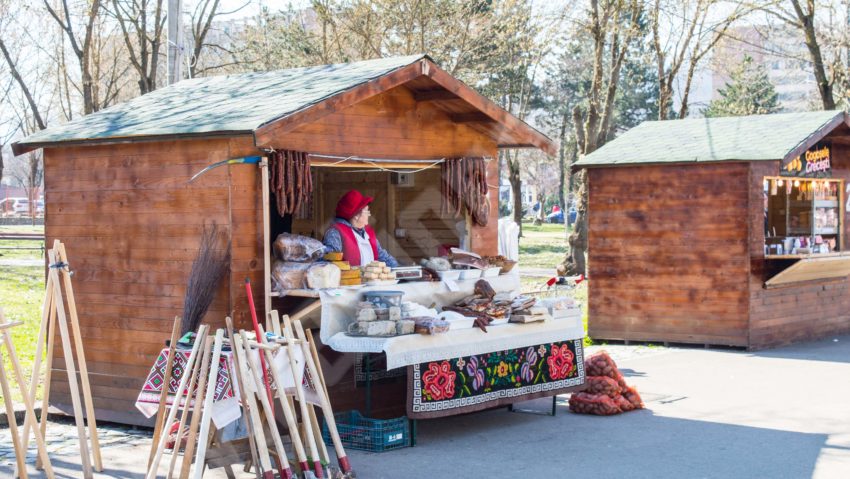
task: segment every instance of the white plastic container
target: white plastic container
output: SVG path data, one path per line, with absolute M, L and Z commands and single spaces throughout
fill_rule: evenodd
M 461 275 L 461 270 L 448 270 L 446 271 L 439 271 L 437 272 L 441 280 L 445 280 L 448 279 L 452 280 L 456 280 L 460 279 Z
M 490 267 L 483 270 L 482 275 L 483 278 L 497 277 L 500 273 L 501 269 L 501 267 L 497 266 L 495 267 Z
M 460 279 L 465 280 L 476 279 L 481 278 L 482 274 L 482 270 L 476 269 L 470 269 L 466 270 L 459 270 L 460 274 Z

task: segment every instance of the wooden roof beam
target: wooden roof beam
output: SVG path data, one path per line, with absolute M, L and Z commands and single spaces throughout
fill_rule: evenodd
M 274 147 L 273 140 L 303 124 L 317 121 L 326 116 L 408 82 L 423 75 L 426 60 L 423 59 L 382 76 L 376 78 L 319 102 L 308 106 L 285 117 L 270 122 L 260 127 L 254 132 L 255 144 L 259 147 Z
M 412 91 L 415 102 L 432 102 L 445 101 L 458 100 L 461 98 L 449 91 L 442 88 L 438 89 L 419 91 Z
M 441 69 L 431 61 L 425 59 L 421 62 L 428 67 L 423 69 L 425 74 L 435 82 L 465 101 L 496 122 L 501 124 L 508 128 L 516 139 L 515 144 L 529 144 L 541 149 L 546 153 L 553 156 L 558 153 L 558 144 L 526 123 L 514 116 L 471 88 Z
M 441 69 L 427 57 L 416 62 L 332 96 L 286 116 L 269 122 L 254 131 L 255 145 L 259 147 L 274 147 L 274 140 L 303 124 L 317 121 L 326 116 L 421 77 L 426 76 L 452 94 L 457 99 L 463 100 L 478 111 L 474 120 L 466 121 L 471 126 L 476 124 L 495 123 L 504 128 L 511 139 L 510 144 L 523 145 L 527 144 L 539 148 L 549 155 L 557 155 L 558 145 L 547 137 Z M 458 116 L 459 121 L 466 117 Z
M 459 123 L 493 123 L 494 121 L 491 117 L 481 112 L 475 111 L 477 112 L 461 113 L 449 115 L 452 122 Z
M 839 111 L 832 119 L 810 135 L 806 140 L 802 142 L 795 148 L 788 152 L 782 160 L 786 161 L 800 155 L 820 141 L 835 129 L 843 125 L 850 128 L 850 120 L 845 112 Z

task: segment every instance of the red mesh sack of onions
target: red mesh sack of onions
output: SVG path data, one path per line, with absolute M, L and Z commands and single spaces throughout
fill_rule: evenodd
M 569 402 L 569 407 L 571 412 L 582 414 L 600 415 L 603 416 L 618 414 L 622 411 L 611 397 L 603 394 L 592 394 L 584 392 L 572 393 Z
M 611 378 L 616 381 L 620 381 L 622 377 L 613 359 L 605 351 L 601 351 L 592 355 L 585 360 L 585 371 L 587 376 L 605 376 Z
M 603 394 L 613 398 L 621 393 L 621 388 L 618 381 L 606 376 L 588 376 L 586 379 L 584 391 L 593 394 Z
M 614 401 L 623 412 L 627 412 L 636 409 L 635 405 L 634 405 L 627 399 L 618 393 L 617 395 L 612 398 Z
M 639 409 L 644 408 L 644 403 L 643 405 L 642 399 L 637 390 L 635 386 L 631 386 L 624 389 L 622 393 L 623 397 L 629 401 L 633 405 L 635 409 Z

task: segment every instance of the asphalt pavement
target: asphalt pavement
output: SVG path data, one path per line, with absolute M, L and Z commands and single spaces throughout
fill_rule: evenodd
M 358 479 L 403 478 L 652 478 L 791 478 L 850 479 L 850 335 L 804 344 L 760 352 L 613 345 L 605 347 L 617 361 L 628 382 L 637 386 L 646 404 L 646 409 L 609 417 L 583 416 L 567 412 L 566 397 L 559 397 L 556 417 L 508 412 L 505 408 L 455 417 L 419 422 L 418 446 L 384 453 L 348 452 Z M 135 434 L 132 441 L 120 441 L 121 433 L 104 451 L 105 474 L 96 477 L 142 477 L 149 438 Z M 60 477 L 79 477 L 77 457 L 66 450 L 54 454 Z M 0 477 L 10 477 L 12 461 L 8 453 L 8 430 L 0 430 Z M 539 399 L 523 406 L 545 411 L 552 403 Z M 220 469 L 206 477 L 225 477 Z

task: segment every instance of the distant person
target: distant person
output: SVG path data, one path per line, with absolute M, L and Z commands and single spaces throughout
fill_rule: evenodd
M 552 206 L 552 213 L 557 213 L 561 211 L 560 205 L 556 204 Z

